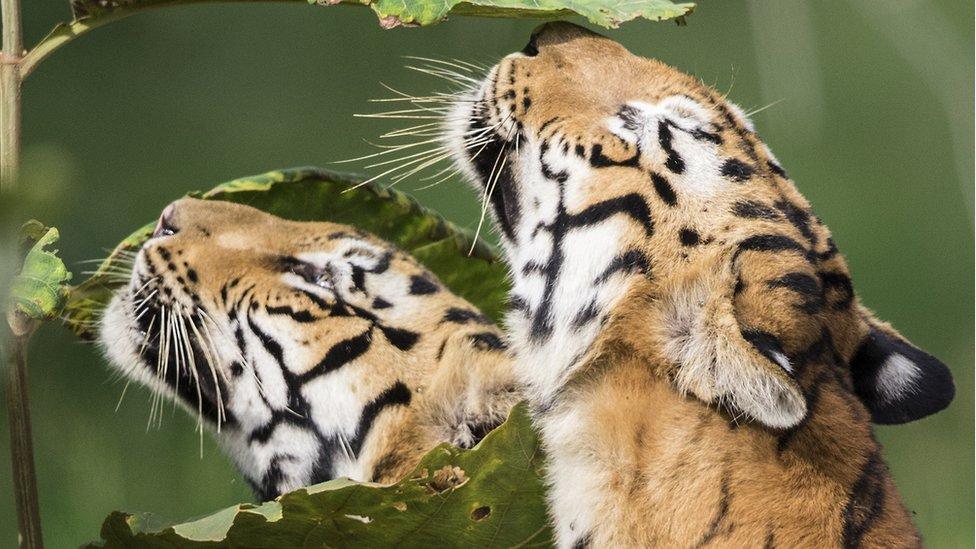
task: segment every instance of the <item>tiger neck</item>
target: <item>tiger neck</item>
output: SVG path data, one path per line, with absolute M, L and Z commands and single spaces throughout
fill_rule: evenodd
M 631 276 L 646 273 L 650 267 L 645 254 L 626 245 L 636 218 L 649 233 L 650 217 L 643 218 L 630 201 L 613 199 L 588 205 L 577 189 L 583 186 L 574 177 L 586 177 L 586 171 L 576 176 L 573 167 L 558 164 L 543 151 L 537 155 L 542 166 L 536 180 L 519 187 L 525 190 L 519 198 L 519 218 L 512 242 L 507 242 L 506 249 L 512 275 L 511 306 L 506 322 L 517 361 L 516 371 L 531 400 L 538 406 L 547 406 L 593 351 L 593 345 L 603 331 L 614 307 L 631 285 Z

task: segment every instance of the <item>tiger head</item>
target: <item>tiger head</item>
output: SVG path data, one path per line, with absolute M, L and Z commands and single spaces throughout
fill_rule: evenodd
M 908 341 L 857 303 L 846 264 L 827 230 L 758 135 L 742 110 L 699 80 L 655 60 L 636 56 L 614 41 L 569 23 L 549 23 L 538 28 L 523 51 L 506 56 L 454 105 L 445 122 L 445 139 L 452 144 L 454 161 L 482 193 L 497 222 L 513 276 L 512 309 L 507 320 L 520 375 L 535 402 L 550 402 L 613 326 L 628 326 L 616 336 L 684 391 L 710 403 L 721 404 L 772 428 L 797 426 L 806 416 L 811 383 L 803 369 L 812 359 L 835 363 L 834 374 L 866 405 L 876 423 L 902 423 L 942 410 L 954 396 L 951 375 L 943 364 Z
M 136 254 L 129 284 L 116 292 L 102 320 L 100 342 L 111 363 L 125 375 L 180 403 L 212 429 L 261 498 L 269 499 L 285 491 L 340 476 L 365 481 L 388 482 L 405 473 L 426 450 L 443 441 L 470 447 L 503 420 L 517 397 L 501 337 L 491 321 L 454 294 L 411 256 L 379 239 L 348 226 L 328 223 L 288 221 L 243 205 L 182 198 L 165 208 L 151 237 Z

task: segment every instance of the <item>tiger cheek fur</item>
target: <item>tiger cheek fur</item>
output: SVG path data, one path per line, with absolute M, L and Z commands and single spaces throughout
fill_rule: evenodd
M 260 499 L 270 499 L 285 491 L 342 476 L 364 481 L 392 482 L 410 470 L 424 452 L 442 441 L 469 447 L 502 421 L 519 397 L 501 334 L 485 316 L 451 292 L 409 255 L 385 242 L 352 227 L 334 224 L 287 221 L 243 205 L 183 198 L 165 209 L 153 235 L 137 254 L 130 284 L 116 292 L 102 321 L 100 339 L 109 361 L 126 376 L 181 404 L 216 434 Z M 157 417 L 157 397 L 150 420 Z
M 457 165 L 483 193 L 499 226 L 513 280 L 507 325 L 518 377 L 524 385 L 547 451 L 550 512 L 560 546 L 917 546 L 920 539 L 893 486 L 872 433 L 871 420 L 900 424 L 944 409 L 954 395 L 951 378 L 944 364 L 917 348 L 857 303 L 846 265 L 827 230 L 758 136 L 742 111 L 699 80 L 658 62 L 635 56 L 611 40 L 564 22 L 537 28 L 524 51 L 505 57 L 454 109 L 445 124 Z M 494 134 L 492 142 L 474 151 L 465 148 L 464 136 Z

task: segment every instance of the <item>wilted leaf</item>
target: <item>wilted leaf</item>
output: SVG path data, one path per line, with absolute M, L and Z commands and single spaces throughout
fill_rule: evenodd
M 29 221 L 21 230 L 21 246 L 26 252 L 20 272 L 11 282 L 10 295 L 14 309 L 29 318 L 36 320 L 50 320 L 59 316 L 68 297 L 68 282 L 72 276 L 54 250 L 48 249 L 59 240 L 58 229 L 45 227 L 37 221 Z
M 220 185 L 205 193 L 190 193 L 200 198 L 243 203 L 288 219 L 303 221 L 328 221 L 353 225 L 396 244 L 419 260 L 457 294 L 467 299 L 496 320 L 500 317 L 507 289 L 505 266 L 496 260 L 493 248 L 480 240 L 469 258 L 473 235 L 426 208 L 404 193 L 372 184 L 357 186 L 359 181 L 353 177 L 312 168 L 296 168 L 243 178 Z M 118 261 L 120 252 L 139 248 L 152 233 L 153 223 L 149 223 L 122 241 L 93 276 L 72 290 L 66 309 L 67 324 L 79 335 L 91 337 L 95 328 L 94 317 L 110 300 L 113 291 L 119 286 L 118 277 L 107 276 L 109 272 L 117 273 L 121 267 Z
M 488 435 L 477 447 L 469 451 L 442 444 L 426 455 L 412 473 L 395 485 L 382 486 L 339 479 L 289 493 L 275 501 L 259 505 L 239 504 L 195 521 L 171 526 L 153 524 L 145 515 L 114 513 L 104 521 L 98 546 L 113 547 L 393 547 L 487 547 L 550 546 L 552 534 L 547 526 L 544 488 L 541 479 L 543 456 L 522 404 L 516 407 L 506 423 Z

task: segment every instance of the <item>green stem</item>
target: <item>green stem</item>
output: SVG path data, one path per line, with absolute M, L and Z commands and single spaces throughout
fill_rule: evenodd
M 26 549 L 43 549 L 32 440 L 27 387 L 27 348 L 29 339 L 36 327 L 36 321 L 29 320 L 15 312 L 9 312 L 8 323 L 13 333 L 7 340 L 8 348 L 6 354 L 7 363 L 6 400 L 10 431 L 14 491 L 18 519 L 19 547 Z
M 2 358 L 9 362 L 6 373 L 6 401 L 10 432 L 14 491 L 18 520 L 20 548 L 42 549 L 42 542 L 27 388 L 27 343 L 36 326 L 35 322 L 26 319 L 13 311 L 6 319 L 12 333 L 4 342 L 7 347 Z M 21 155 L 21 74 L 19 67 L 23 54 L 23 45 L 20 0 L 0 0 L 0 16 L 3 28 L 0 56 L 0 192 L 10 191 L 16 186 L 19 175 Z
M 19 172 L 21 153 L 21 106 L 20 97 L 21 79 L 18 66 L 23 54 L 23 43 L 20 10 L 20 0 L 0 0 L 0 15 L 3 24 L 2 47 L 0 54 L 0 191 L 7 191 L 15 186 Z

